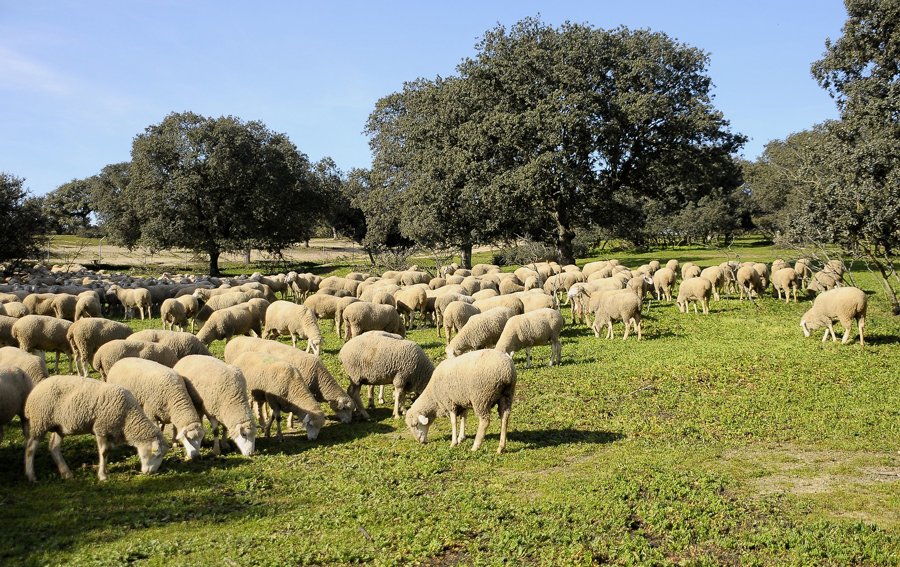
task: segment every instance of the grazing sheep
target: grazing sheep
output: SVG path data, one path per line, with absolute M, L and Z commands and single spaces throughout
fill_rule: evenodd
M 720 266 L 711 266 L 702 270 L 699 276 L 710 281 L 712 285 L 713 298 L 718 302 L 720 299 L 720 291 L 725 287 L 725 277 L 724 272 Z
M 426 443 L 428 430 L 437 415 L 449 415 L 451 423 L 451 446 L 456 446 L 465 439 L 465 421 L 468 408 L 472 408 L 479 420 L 479 427 L 471 450 L 476 451 L 481 446 L 490 421 L 490 411 L 496 404 L 501 421 L 498 454 L 502 453 L 506 444 L 509 417 L 515 393 L 517 375 L 512 359 L 508 354 L 492 349 L 487 349 L 464 354 L 454 359 L 445 360 L 436 368 L 428 385 L 406 413 L 406 422 L 415 439 L 420 443 Z M 457 416 L 461 418 L 457 435 Z
M 56 295 L 51 304 L 53 311 L 52 316 L 74 322 L 77 303 L 78 303 L 78 299 L 74 296 L 66 293 L 61 293 Z
M 768 287 L 770 280 L 770 274 L 769 269 L 767 264 L 763 263 L 753 263 L 752 267 L 756 270 L 759 275 L 760 281 L 761 289 L 760 293 L 764 292 Z
M 704 315 L 709 313 L 709 302 L 712 292 L 712 283 L 705 278 L 696 277 L 682 282 L 676 302 L 680 312 L 684 313 L 688 313 L 692 302 L 696 313 L 698 312 L 697 303 L 701 304 Z
M 595 337 L 599 338 L 601 330 L 604 326 L 608 327 L 606 339 L 614 339 L 613 323 L 617 320 L 623 321 L 625 328 L 622 340 L 627 340 L 632 324 L 637 332 L 638 340 L 642 340 L 642 320 L 641 316 L 642 304 L 641 298 L 636 295 L 625 290 L 594 293 L 591 297 L 589 308 L 594 315 L 594 320 L 591 324 Z
M 789 303 L 791 298 L 791 292 L 793 291 L 794 302 L 797 302 L 797 294 L 801 284 L 801 278 L 793 268 L 788 267 L 784 267 L 772 273 L 772 279 L 773 288 L 777 293 L 779 299 L 781 299 L 781 294 L 784 290 L 786 304 Z
M 191 294 L 187 294 L 175 298 L 178 302 L 182 304 L 185 312 L 185 318 L 190 320 L 191 326 L 190 331 L 193 335 L 195 326 L 197 314 L 198 314 L 200 307 L 197 297 Z
M 221 450 L 219 439 L 219 424 L 227 430 L 243 455 L 248 457 L 252 455 L 255 447 L 256 427 L 248 399 L 246 382 L 240 370 L 234 366 L 223 362 L 216 358 L 199 355 L 191 355 L 180 360 L 172 369 L 183 378 L 189 394 L 199 414 L 206 417 L 209 421 L 213 432 L 214 446 L 213 451 L 215 455 L 220 455 L 222 449 L 228 449 L 224 434 Z
M 198 310 L 196 320 L 201 321 L 207 321 L 215 311 L 228 308 L 248 302 L 251 298 L 248 294 L 240 291 L 233 291 L 216 295 L 209 298 L 205 305 Z M 194 292 L 194 296 L 198 298 L 202 296 L 201 290 L 199 289 Z
M 835 278 L 833 274 L 823 271 L 815 273 L 813 277 L 809 281 L 807 288 L 807 292 L 816 293 L 820 293 L 841 287 L 841 283 Z
M 104 481 L 108 479 L 107 464 L 109 451 L 118 444 L 126 443 L 136 448 L 141 461 L 141 473 L 152 474 L 159 468 L 169 447 L 160 429 L 147 418 L 134 396 L 123 387 L 80 376 L 52 376 L 36 385 L 28 397 L 25 407 L 25 418 L 29 421 L 30 437 L 26 444 L 25 457 L 26 477 L 33 482 L 37 481 L 34 469 L 34 459 L 37 449 L 47 433 L 51 433 L 49 449 L 62 477 L 69 478 L 74 477 L 62 456 L 61 445 L 63 436 L 93 433 L 97 441 L 99 457 L 98 479 Z
M 376 331 L 364 333 L 350 340 L 342 348 L 339 354 L 339 358 L 349 378 L 348 394 L 354 401 L 355 411 L 368 421 L 369 416 L 364 407 L 360 395 L 361 385 L 393 385 L 394 393 L 393 419 L 400 419 L 403 401 L 408 392 L 421 393 L 426 386 L 434 369 L 433 363 L 417 343 L 386 333 Z M 375 408 L 371 387 L 369 393 L 369 408 Z
M 50 293 L 33 293 L 25 296 L 22 301 L 30 314 L 49 316 L 54 316 L 52 304 L 53 300 L 56 298 L 56 294 Z
M 184 304 L 176 298 L 167 298 L 162 303 L 160 307 L 160 316 L 162 320 L 164 330 L 174 330 L 183 331 L 188 322 L 188 316 Z
M 495 348 L 512 356 L 524 347 L 526 351 L 526 368 L 530 368 L 530 351 L 533 346 L 539 346 L 549 344 L 551 348 L 551 354 L 548 366 L 553 366 L 555 360 L 557 365 L 561 364 L 561 349 L 560 334 L 564 324 L 564 319 L 559 312 L 551 308 L 546 308 L 511 317 L 505 325 Z
M 810 263 L 808 259 L 803 258 L 796 260 L 794 267 L 796 273 L 800 276 L 801 280 L 801 285 L 805 286 L 812 277 L 813 275 L 812 268 Z
M 99 347 L 112 340 L 128 338 L 133 332 L 129 325 L 102 318 L 86 318 L 72 324 L 67 333 L 67 339 L 75 358 L 76 366 L 80 375 L 87 377 L 89 372 L 88 363 L 92 361 Z
M 18 342 L 12 335 L 12 326 L 20 319 L 1 315 L 0 316 L 0 346 L 9 346 L 18 347 Z
M 737 272 L 741 267 L 739 263 L 735 261 L 727 261 L 722 263 L 718 266 L 722 269 L 725 280 L 725 291 L 728 293 L 733 293 L 736 291 L 735 286 L 737 279 Z
M 469 295 L 452 292 L 446 292 L 435 298 L 434 306 L 435 316 L 435 322 L 438 336 L 440 336 L 440 330 L 444 325 L 445 309 L 454 301 L 459 301 L 471 304 L 476 300 Z
M 145 415 L 161 427 L 171 423 L 174 427 L 173 442 L 181 442 L 186 452 L 186 460 L 198 457 L 201 444 L 206 432 L 182 377 L 169 367 L 154 361 L 141 358 L 125 358 L 116 363 L 107 374 L 106 382 L 124 387 L 132 394 L 140 405 Z
M 174 366 L 179 360 L 172 349 L 154 342 L 135 340 L 130 337 L 126 339 L 117 339 L 106 343 L 98 348 L 92 361 L 93 366 L 101 376 L 105 380 L 110 371 L 116 363 L 125 358 L 137 358 L 150 360 L 170 368 Z
M 505 296 L 499 296 L 481 300 L 477 300 L 472 304 L 480 309 L 482 313 L 499 306 L 505 307 L 513 311 L 517 315 L 524 313 L 524 305 L 520 298 L 515 296 L 507 295 Z
M 226 344 L 234 335 L 249 335 L 252 330 L 258 336 L 262 335 L 260 319 L 257 314 L 253 312 L 249 306 L 244 304 L 234 306 L 214 311 L 209 317 L 207 321 L 197 334 L 197 338 L 207 346 L 217 340 L 224 340 Z
M 654 283 L 651 276 L 644 274 L 640 274 L 630 279 L 625 286 L 635 293 L 639 298 L 643 299 L 650 291 L 654 290 Z
M 443 325 L 447 342 L 450 342 L 452 331 L 458 333 L 465 325 L 471 317 L 481 313 L 480 309 L 471 304 L 464 301 L 453 301 L 443 309 Z
M 25 406 L 26 400 L 33 387 L 32 379 L 20 368 L 10 365 L 0 366 L 0 444 L 4 436 L 4 426 L 12 421 L 15 416 L 19 417 L 24 439 L 27 444 L 29 437 L 29 424 L 25 417 Z
M 293 346 L 296 348 L 297 338 L 304 338 L 308 340 L 306 352 L 312 351 L 316 356 L 320 356 L 320 350 L 323 340 L 315 315 L 308 307 L 281 300 L 273 303 L 267 311 L 266 325 L 261 336 L 265 338 L 276 338 L 280 335 L 287 334 L 291 336 Z
M 147 314 L 147 318 L 150 318 L 150 306 L 152 302 L 152 297 L 149 290 L 144 288 L 124 289 L 119 286 L 114 284 L 107 291 L 108 294 L 114 295 L 123 306 L 125 310 L 125 318 L 134 318 L 133 309 L 137 308 L 142 321 L 144 318 L 144 309 L 146 308 Z
M 89 317 L 100 317 L 102 312 L 102 305 L 96 295 L 92 294 L 79 297 L 76 302 L 74 317 L 74 321 Z
M 261 352 L 247 351 L 233 360 L 233 364 L 241 369 L 246 381 L 248 392 L 260 409 L 260 424 L 265 426 L 265 437 L 270 437 L 272 423 L 276 422 L 276 436 L 279 442 L 284 442 L 280 421 L 281 413 L 286 412 L 302 417 L 302 424 L 310 440 L 315 440 L 326 421 L 324 413 L 307 386 L 299 370 L 291 364 L 275 356 Z M 272 410 L 271 418 L 266 422 L 262 415 L 262 407 L 266 402 Z
M 476 350 L 493 347 L 497 343 L 508 320 L 516 314 L 510 308 L 500 306 L 482 312 L 471 317 L 466 324 L 450 342 L 446 348 L 447 358 L 453 358 L 467 351 Z
M 30 312 L 24 304 L 20 302 L 9 302 L 4 304 L 0 304 L 0 315 L 3 315 L 16 318 L 20 318 L 26 315 L 30 314 Z
M 165 346 L 171 349 L 175 354 L 178 359 L 194 354 L 201 355 L 212 356 L 207 347 L 194 335 L 190 333 L 152 329 L 147 329 L 133 334 L 128 337 L 130 339 L 157 343 Z
M 654 273 L 652 278 L 653 280 L 655 293 L 658 301 L 665 297 L 666 301 L 672 301 L 672 291 L 676 282 L 676 274 L 670 267 L 664 267 L 666 268 L 661 268 Z
M 346 297 L 340 298 L 336 305 L 335 311 L 334 322 L 338 337 L 342 336 L 342 326 L 343 312 L 349 305 L 360 301 L 359 299 L 351 296 L 352 297 Z M 387 297 L 390 297 L 390 301 L 382 304 L 395 306 L 395 303 L 392 296 L 388 295 Z M 375 294 L 377 299 L 385 299 L 379 294 Z M 377 301 L 373 301 L 373 303 L 380 303 Z
M 59 357 L 60 353 L 66 353 L 69 358 L 69 372 L 72 373 L 72 349 L 66 337 L 67 333 L 73 324 L 68 321 L 49 316 L 37 315 L 28 315 L 17 320 L 11 329 L 12 336 L 18 343 L 20 348 L 26 352 L 41 351 L 47 351 L 56 353 L 54 373 L 58 372 Z
M 50 375 L 44 357 L 40 356 L 32 355 L 16 347 L 2 347 L 0 350 L 0 365 L 8 365 L 17 367 L 23 370 L 30 378 L 34 386 Z
M 344 342 L 367 331 L 380 330 L 405 336 L 406 328 L 403 319 L 395 308 L 388 305 L 379 305 L 361 301 L 347 306 L 342 313 L 342 321 L 345 326 Z
M 681 275 L 683 281 L 694 278 L 699 277 L 701 273 L 701 269 L 695 263 L 691 262 L 686 262 L 681 269 Z
M 753 266 L 742 266 L 737 270 L 736 279 L 741 291 L 739 300 L 743 300 L 744 292 L 747 292 L 748 299 L 752 299 L 752 295 L 760 296 L 764 291 L 759 274 Z
M 673 273 L 677 273 L 679 269 L 679 261 L 676 259 L 671 259 L 667 262 L 665 267 L 673 271 Z
M 353 401 L 341 387 L 327 369 L 320 358 L 284 344 L 274 341 L 248 337 L 237 337 L 225 346 L 224 357 L 227 362 L 231 363 L 241 354 L 248 351 L 261 352 L 275 356 L 295 366 L 300 372 L 308 388 L 318 402 L 327 402 L 343 423 L 350 423 L 352 419 Z
M 336 326 L 336 321 L 335 316 L 340 298 L 330 295 L 316 293 L 310 296 L 302 303 L 311 310 L 319 321 L 331 319 Z
M 555 303 L 554 298 L 538 290 L 531 290 L 531 292 L 520 292 L 520 294 L 514 294 L 523 302 L 524 313 L 530 312 L 545 308 L 555 308 Z
M 806 337 L 810 336 L 810 331 L 825 327 L 826 330 L 822 340 L 825 341 L 830 333 L 834 342 L 836 338 L 832 323 L 837 319 L 845 329 L 841 344 L 846 344 L 851 336 L 851 320 L 857 321 L 861 347 L 864 345 L 863 332 L 867 310 L 867 297 L 863 291 L 855 287 L 841 287 L 821 293 L 815 300 L 811 309 L 806 312 L 801 319 L 800 325 Z
M 772 262 L 770 273 L 774 275 L 778 270 L 790 267 L 790 266 L 785 260 L 781 259 L 777 259 Z

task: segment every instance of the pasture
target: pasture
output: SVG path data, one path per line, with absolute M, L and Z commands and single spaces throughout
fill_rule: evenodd
M 859 264 L 852 273 L 857 285 L 870 293 L 865 346 L 860 347 L 856 332 L 848 346 L 804 337 L 798 323 L 811 301 L 786 304 L 768 294 L 755 305 L 733 297 L 712 303 L 709 316 L 679 313 L 673 302 L 645 302 L 644 341 L 621 340 L 621 323 L 615 340 L 597 339 L 583 324 L 564 328 L 561 367 L 546 368 L 550 347 L 535 347 L 532 369 L 524 369 L 525 351 L 516 354 L 518 383 L 506 453 L 496 455 L 499 420 L 494 418 L 481 452 L 470 452 L 476 421 L 471 418 L 464 446 L 450 449 L 449 419 L 438 418 L 425 446 L 415 443 L 403 422 L 392 420 L 390 404 L 377 406 L 371 422 L 328 423 L 314 443 L 301 430 L 286 430 L 286 443 L 259 437 L 252 459 L 232 452 L 216 459 L 205 446 L 200 461 L 182 462 L 180 452 L 170 453 L 157 475 L 141 476 L 135 450 L 122 446 L 111 453 L 109 482 L 96 481 L 97 450 L 92 436 L 65 439 L 62 449 L 76 479 L 62 481 L 43 443 L 35 463 L 39 482 L 32 486 L 24 477 L 21 429 L 10 423 L 0 450 L 0 565 L 238 566 L 289 565 L 896 565 L 900 560 L 900 401 L 897 364 L 900 359 L 900 319 L 894 318 L 875 278 Z M 726 259 L 703 250 L 614 255 L 631 268 L 653 258 L 691 260 L 704 267 Z M 345 388 L 347 380 L 336 358 L 342 343 L 324 321 L 322 359 Z M 442 360 L 444 342 L 429 328 L 409 332 L 434 360 Z M 770 262 L 780 252 L 756 247 L 742 258 Z M 162 326 L 156 320 L 131 322 L 135 329 Z

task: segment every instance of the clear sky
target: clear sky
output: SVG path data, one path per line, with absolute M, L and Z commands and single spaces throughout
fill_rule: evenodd
M 107 164 L 130 160 L 131 139 L 172 112 L 192 111 L 207 116 L 233 115 L 247 121 L 260 119 L 271 130 L 284 133 L 314 161 L 329 155 L 343 171 L 369 165 L 372 159 L 362 128 L 377 99 L 401 89 L 404 81 L 452 75 L 461 59 L 474 55 L 477 39 L 498 23 L 508 27 L 525 17 L 540 15 L 545 23 L 556 26 L 567 20 L 608 29 L 622 25 L 661 32 L 711 54 L 709 73 L 715 85 L 715 103 L 735 130 L 752 138 L 743 153 L 749 160 L 758 157 L 766 143 L 838 115 L 833 102 L 810 76 L 810 64 L 822 56 L 826 38 L 838 38 L 847 13 L 838 0 L 796 0 L 741 2 L 730 0 L 605 0 L 404 2 L 210 1 L 38 1 L 0 0 L 0 170 L 22 177 L 34 194 L 41 195 L 73 179 L 93 176 Z

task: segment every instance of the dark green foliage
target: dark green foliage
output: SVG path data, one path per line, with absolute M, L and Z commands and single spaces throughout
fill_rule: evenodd
M 76 234 L 85 231 L 91 227 L 91 216 L 94 211 L 92 198 L 93 184 L 93 179 L 74 179 L 47 194 L 42 201 L 44 213 L 47 217 L 50 224 L 49 229 L 60 234 Z
M 29 195 L 29 191 L 24 188 L 24 180 L 8 173 L 0 172 L 0 262 L 7 262 L 5 269 L 10 270 L 27 258 L 35 258 L 39 256 L 40 236 L 46 232 L 46 219 L 41 210 L 41 201 Z

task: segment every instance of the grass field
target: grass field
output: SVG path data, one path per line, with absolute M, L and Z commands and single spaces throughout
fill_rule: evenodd
M 584 325 L 564 329 L 562 367 L 546 368 L 550 347 L 533 349 L 535 368 L 524 370 L 524 353 L 517 354 L 518 384 L 506 453 L 497 456 L 498 420 L 494 419 L 481 452 L 449 447 L 449 419 L 438 419 L 424 447 L 415 443 L 403 423 L 392 420 L 390 406 L 378 406 L 370 423 L 328 423 L 315 443 L 291 429 L 284 444 L 260 437 L 253 458 L 230 454 L 187 462 L 170 453 L 157 476 L 140 476 L 136 451 L 126 446 L 112 452 L 109 482 L 96 481 L 97 449 L 92 437 L 66 438 L 62 449 L 76 479 L 61 481 L 44 444 L 35 463 L 40 483 L 31 486 L 24 478 L 21 430 L 12 423 L 0 448 L 0 565 L 431 565 L 897 565 L 900 561 L 900 396 L 897 363 L 900 358 L 900 320 L 892 317 L 875 278 L 861 268 L 854 273 L 856 283 L 870 293 L 866 345 L 822 342 L 820 333 L 806 340 L 798 324 L 810 301 L 787 304 L 766 296 L 758 305 L 730 299 L 712 303 L 710 316 L 680 314 L 673 303 L 652 301 L 644 325 L 644 342 L 596 339 Z M 723 261 L 713 252 L 698 249 L 616 256 L 629 266 L 675 256 L 704 266 Z M 347 385 L 336 356 L 341 344 L 326 322 L 323 359 L 342 384 Z M 435 360 L 443 359 L 443 345 L 431 328 L 409 333 Z M 758 247 L 744 251 L 743 259 L 770 261 L 782 252 Z M 156 319 L 135 329 L 161 325 Z

